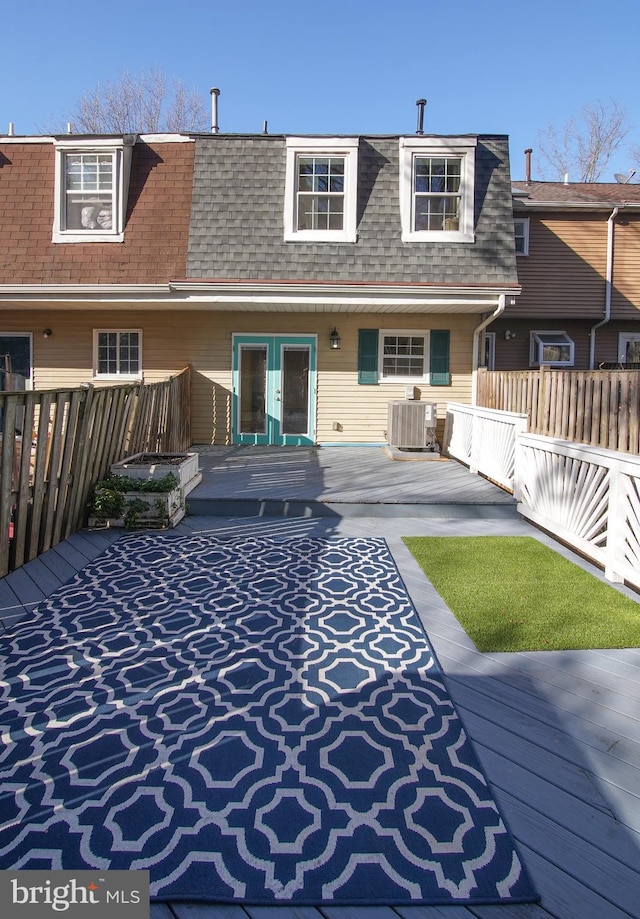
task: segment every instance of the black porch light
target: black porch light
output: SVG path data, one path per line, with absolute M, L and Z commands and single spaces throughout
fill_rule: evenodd
M 341 346 L 341 339 L 335 326 L 334 327 L 330 335 L 330 350 L 339 350 Z

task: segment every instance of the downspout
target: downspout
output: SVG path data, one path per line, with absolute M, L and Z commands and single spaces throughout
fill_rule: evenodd
M 596 331 L 610 321 L 611 317 L 612 288 L 613 276 L 614 250 L 614 223 L 619 211 L 619 206 L 616 206 L 613 210 L 608 219 L 607 236 L 607 257 L 606 266 L 605 291 L 604 318 L 593 326 L 590 331 L 589 369 L 592 370 L 595 368 L 595 357 Z
M 495 311 L 475 328 L 473 335 L 472 374 L 472 405 L 477 405 L 477 372 L 479 364 L 479 346 L 480 336 L 489 325 L 504 312 L 506 305 L 506 294 L 500 294 L 498 300 L 498 305 Z

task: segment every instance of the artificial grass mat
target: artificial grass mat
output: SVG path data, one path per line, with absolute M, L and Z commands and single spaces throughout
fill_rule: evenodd
M 478 649 L 483 652 L 640 647 L 640 603 L 624 595 L 532 537 L 487 536 L 483 537 L 407 537 L 403 540 L 428 578 L 450 608 Z

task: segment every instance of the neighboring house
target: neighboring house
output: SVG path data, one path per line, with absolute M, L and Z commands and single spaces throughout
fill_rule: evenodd
M 343 136 L 217 135 L 114 137 L 0 138 L 0 351 L 13 353 L 28 384 L 39 388 L 143 379 L 149 383 L 192 365 L 192 435 L 195 443 L 340 444 L 385 442 L 388 403 L 413 396 L 438 404 L 441 420 L 447 400 L 470 402 L 483 323 L 518 295 L 507 138 L 503 136 Z
M 544 364 L 550 367 L 586 370 L 614 364 L 638 364 L 640 360 L 640 184 L 513 182 L 513 200 L 518 276 L 522 291 L 515 307 L 508 305 L 503 315 L 492 325 L 486 338 L 486 361 L 490 369 L 526 369 Z

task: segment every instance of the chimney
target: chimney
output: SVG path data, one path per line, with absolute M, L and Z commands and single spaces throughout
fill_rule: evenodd
M 420 135 L 424 134 L 423 126 L 424 114 L 424 109 L 427 103 L 427 99 L 420 99 L 415 102 L 418 108 L 418 114 L 417 127 L 416 134 Z
M 527 185 L 531 185 L 531 160 L 532 148 L 528 148 L 524 150 L 525 158 L 525 180 Z
M 211 88 L 210 91 L 212 102 L 212 123 L 211 132 L 216 135 L 219 131 L 218 120 L 218 97 L 221 91 L 217 88 Z

